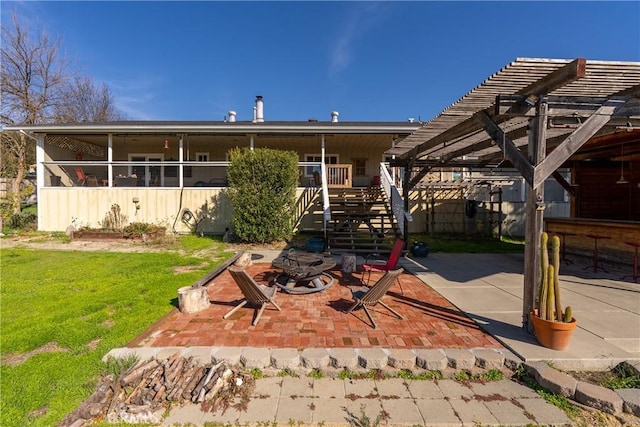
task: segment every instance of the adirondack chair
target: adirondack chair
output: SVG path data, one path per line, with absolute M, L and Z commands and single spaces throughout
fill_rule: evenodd
M 83 185 L 90 186 L 97 186 L 97 179 L 95 175 L 86 175 L 81 167 L 76 167 L 77 183 L 78 185 L 85 186 Z
M 400 238 L 397 238 L 394 243 L 392 250 L 387 260 L 376 259 L 376 260 L 369 261 L 369 257 L 379 257 L 376 254 L 367 256 L 362 266 L 363 270 L 363 279 L 364 277 L 364 273 L 368 273 L 367 284 L 368 285 L 372 271 L 377 272 L 387 272 L 396 268 L 403 249 L 405 244 L 404 240 Z
M 375 329 L 377 326 L 370 312 L 367 307 L 372 306 L 379 303 L 400 319 L 404 318 L 381 300 L 398 277 L 403 271 L 402 267 L 400 269 L 388 271 L 370 288 L 364 287 L 358 290 L 352 291 L 354 303 L 347 311 L 347 314 L 360 307 L 362 307 Z
M 267 304 L 270 303 L 279 311 L 281 310 L 274 300 L 278 289 L 274 287 L 271 288 L 257 283 L 247 274 L 246 270 L 235 267 L 229 267 L 228 270 L 236 283 L 244 295 L 244 299 L 230 311 L 222 317 L 226 319 L 247 303 L 256 306 L 255 315 L 252 325 L 253 327 L 258 323 L 263 312 Z

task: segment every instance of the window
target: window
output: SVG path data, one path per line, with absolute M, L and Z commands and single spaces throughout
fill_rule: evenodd
M 306 162 L 321 162 L 322 158 L 320 154 L 308 154 L 304 156 Z M 325 164 L 338 164 L 339 160 L 337 155 L 325 155 Z M 316 166 L 307 166 L 305 172 L 307 176 L 312 176 L 314 171 L 320 172 L 320 165 Z
M 354 176 L 366 176 L 366 159 L 360 158 L 354 158 L 356 159 L 352 159 L 353 171 Z
M 196 152 L 195 156 L 195 160 L 198 162 L 208 162 L 209 160 L 209 153 L 207 152 Z

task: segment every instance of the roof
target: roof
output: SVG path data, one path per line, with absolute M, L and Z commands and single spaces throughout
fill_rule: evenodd
M 494 141 L 485 130 L 479 115 L 485 114 L 497 124 L 521 151 L 527 147 L 527 127 L 532 116 L 522 101 L 528 97 L 535 102 L 542 95 L 548 99 L 549 111 L 549 123 L 547 133 L 547 148 L 556 146 L 610 99 L 618 97 L 628 101 L 624 108 L 616 110 L 607 126 L 598 131 L 597 135 L 616 132 L 616 128 L 630 123 L 633 128 L 640 125 L 640 62 L 604 61 L 585 60 L 518 58 L 488 78 L 438 115 L 385 153 L 401 159 L 430 160 L 444 164 L 470 157 L 486 162 L 502 156 L 498 141 Z M 523 114 L 509 114 L 518 105 Z
M 344 134 L 374 134 L 385 133 L 406 136 L 420 127 L 418 122 L 329 122 L 307 121 L 303 122 L 285 121 L 268 121 L 256 123 L 248 121 L 227 122 L 219 121 L 119 121 L 117 122 L 53 124 L 26 125 L 6 126 L 4 130 L 15 131 L 22 130 L 30 132 L 52 134 L 95 134 L 118 133 L 192 133 L 254 134 L 258 133 L 289 134 L 293 133 L 310 134 L 316 133 L 321 134 L 339 133 Z

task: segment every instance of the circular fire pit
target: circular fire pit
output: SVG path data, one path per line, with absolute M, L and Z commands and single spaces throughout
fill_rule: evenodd
M 323 291 L 333 284 L 334 279 L 329 273 L 324 272 L 336 266 L 336 264 L 332 256 L 324 256 L 319 254 L 303 253 L 296 253 L 293 249 L 286 254 L 277 258 L 272 262 L 272 266 L 284 271 L 275 278 L 274 284 L 279 287 L 285 292 L 292 294 L 303 294 Z

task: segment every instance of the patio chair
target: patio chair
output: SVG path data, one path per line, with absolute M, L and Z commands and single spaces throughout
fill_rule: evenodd
M 256 306 L 255 317 L 252 323 L 252 327 L 257 324 L 267 304 L 270 303 L 279 311 L 281 310 L 274 300 L 277 292 L 277 288 L 264 286 L 257 283 L 247 274 L 246 270 L 235 267 L 229 267 L 228 270 L 244 296 L 243 300 L 229 312 L 222 317 L 226 319 L 242 307 L 248 303 L 252 305 Z
M 387 260 L 377 259 L 369 261 L 369 258 L 379 258 L 379 254 L 373 254 L 366 257 L 362 267 L 364 271 L 363 274 L 364 279 L 364 273 L 368 273 L 367 286 L 370 280 L 371 272 L 387 272 L 396 268 L 403 249 L 404 249 L 405 243 L 403 239 L 397 238 L 394 243 L 392 250 Z
M 398 277 L 403 271 L 402 267 L 401 269 L 387 271 L 371 288 L 363 287 L 356 291 L 352 291 L 354 303 L 347 311 L 346 313 L 350 313 L 357 308 L 362 307 L 371 322 L 374 330 L 377 326 L 367 306 L 373 306 L 379 303 L 385 308 L 391 312 L 401 320 L 404 318 L 401 315 L 395 311 L 381 300 Z
M 97 177 L 94 175 L 86 175 L 81 167 L 76 167 L 77 183 L 77 185 L 84 186 L 84 185 L 91 186 L 97 186 Z

